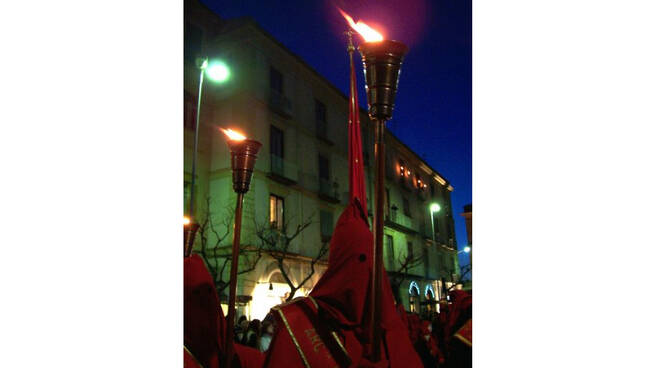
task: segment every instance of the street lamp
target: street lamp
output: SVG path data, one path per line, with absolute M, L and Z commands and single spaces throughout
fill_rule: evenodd
M 194 205 L 194 197 L 196 174 L 196 168 L 199 133 L 199 124 L 201 113 L 202 90 L 205 74 L 214 82 L 222 83 L 228 80 L 231 74 L 229 69 L 224 62 L 216 60 L 209 62 L 208 57 L 197 59 L 197 65 L 200 70 L 199 86 L 196 117 L 193 152 L 191 174 L 190 199 L 188 215 L 189 222 L 192 226 L 186 226 L 185 229 L 186 232 L 184 246 L 186 256 L 190 255 L 194 241 L 195 233 L 198 226 L 195 226 Z
M 436 243 L 434 225 L 434 213 L 439 212 L 441 208 L 439 204 L 435 203 L 432 203 L 430 206 L 431 223 L 432 227 L 432 237 L 434 245 Z

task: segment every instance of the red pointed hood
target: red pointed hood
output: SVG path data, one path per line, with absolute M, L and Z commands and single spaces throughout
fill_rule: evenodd
M 200 256 L 196 254 L 184 259 L 184 344 L 203 367 L 213 368 L 219 365 L 218 361 L 224 334 L 224 320 L 221 316 L 220 306 L 213 280 Z
M 368 307 L 368 300 L 371 268 L 373 268 L 373 258 L 372 253 L 373 237 L 359 203 L 355 201 L 344 210 L 337 223 L 330 244 L 329 266 L 310 294 L 316 299 L 320 307 L 346 328 L 356 327 L 358 332 L 364 324 L 363 318 Z M 381 307 L 382 311 L 382 324 L 387 348 L 380 351 L 387 351 L 391 367 L 422 367 L 421 363 L 408 337 L 408 332 L 397 312 L 388 277 L 383 268 Z
M 329 266 L 310 294 L 324 307 L 323 309 L 331 314 L 333 318 L 346 327 L 354 327 L 362 324 L 362 318 L 364 314 L 369 283 L 369 276 L 372 263 L 371 245 L 374 240 L 358 205 L 352 204 L 346 208 L 338 220 L 330 243 Z

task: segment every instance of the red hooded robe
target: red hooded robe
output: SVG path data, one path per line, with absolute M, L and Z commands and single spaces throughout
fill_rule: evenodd
M 198 367 L 211 368 L 219 368 L 222 364 L 224 357 L 223 353 L 225 328 L 225 321 L 212 277 L 208 271 L 201 257 L 197 254 L 184 258 L 184 367 L 194 368 Z M 264 355 L 255 349 L 234 344 L 234 349 L 236 353 L 232 366 L 243 368 L 259 368 L 263 366 Z
M 266 367 L 339 367 L 377 366 L 364 360 L 364 342 L 363 318 L 368 307 L 370 272 L 373 262 L 371 250 L 373 239 L 362 210 L 355 202 L 346 208 L 338 220 L 330 245 L 329 266 L 308 297 L 299 299 L 272 309 L 278 320 L 278 326 L 266 359 Z M 415 368 L 423 366 L 408 337 L 408 333 L 396 310 L 388 278 L 384 273 L 382 286 L 383 291 L 381 300 L 383 337 L 381 365 L 393 367 Z

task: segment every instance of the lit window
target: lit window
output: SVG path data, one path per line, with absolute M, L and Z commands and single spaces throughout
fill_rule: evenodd
M 284 220 L 284 199 L 275 195 L 270 194 L 270 199 L 270 216 L 269 216 L 271 227 L 279 229 L 282 229 Z

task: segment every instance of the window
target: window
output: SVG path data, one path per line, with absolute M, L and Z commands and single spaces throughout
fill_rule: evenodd
M 329 180 L 330 175 L 329 160 L 325 157 L 321 155 L 318 156 L 319 168 L 319 178 L 327 180 Z
M 424 271 L 426 276 L 428 277 L 429 269 L 429 262 L 428 251 L 428 247 L 424 245 L 423 248 L 423 253 Z
M 283 76 L 281 72 L 271 66 L 270 69 L 270 86 L 271 90 L 273 90 L 281 94 L 283 94 Z
M 412 281 L 409 288 L 409 306 L 410 312 L 416 313 L 419 309 L 417 305 L 417 303 L 419 300 L 420 293 L 419 289 L 417 285 L 414 281 Z
M 283 131 L 276 127 L 271 124 L 270 133 L 270 153 L 278 157 L 283 158 Z
M 329 241 L 332 235 L 333 229 L 333 215 L 330 211 L 320 210 L 320 225 L 321 237 L 323 241 Z
M 325 138 L 327 137 L 327 113 L 325 104 L 317 100 L 315 100 L 316 131 L 318 136 Z
M 271 227 L 281 230 L 283 226 L 284 220 L 284 198 L 271 194 L 270 197 L 270 214 L 269 218 Z
M 393 237 L 390 235 L 386 235 L 386 244 L 388 253 L 388 257 L 389 265 L 390 270 L 394 270 L 394 261 L 395 257 L 394 250 L 394 246 Z
M 411 216 L 410 210 L 410 206 L 409 201 L 408 199 L 404 197 L 403 200 L 404 214 L 407 216 Z
M 407 257 L 408 259 L 412 259 L 414 257 L 413 246 L 412 242 L 407 242 Z
M 193 23 L 186 22 L 185 26 L 184 35 L 184 60 L 191 62 L 194 62 L 196 58 L 200 56 L 201 52 L 202 38 L 202 30 L 198 27 L 192 24 Z

